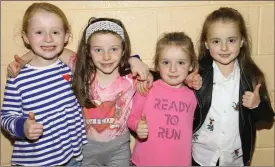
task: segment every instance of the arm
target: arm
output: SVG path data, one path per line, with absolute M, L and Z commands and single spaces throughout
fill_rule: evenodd
M 137 79 L 140 80 L 145 81 L 149 74 L 149 69 L 148 65 L 147 65 L 141 61 L 138 55 L 134 55 L 130 57 L 128 61 L 130 65 L 131 71 L 133 75 L 133 76 L 137 76 Z
M 8 74 L 8 76 L 15 78 L 19 73 L 22 68 L 33 59 L 34 55 L 32 51 L 27 52 L 27 53 L 20 57 L 17 55 L 14 56 L 14 58 L 15 60 L 8 65 L 8 70 L 7 68 Z M 71 61 L 75 59 L 72 58 L 75 58 L 75 52 L 74 52 L 70 50 L 65 48 L 60 56 L 60 60 L 70 67 L 72 69 L 73 69 L 75 61 Z
M 32 60 L 35 54 L 34 55 L 32 51 L 29 51 L 22 56 L 20 58 L 16 55 L 14 55 L 18 57 L 15 57 L 15 61 L 22 63 L 20 64 L 24 66 L 25 65 Z
M 268 96 L 263 96 L 266 95 L 268 93 L 265 86 L 261 89 L 266 90 L 265 92 L 260 95 L 261 84 L 257 84 L 253 92 L 251 91 L 246 91 L 242 97 L 242 105 L 247 108 L 251 110 L 252 115 L 254 122 L 262 120 L 267 122 L 271 122 L 274 118 L 274 112 L 271 106 L 270 100 L 269 100 Z
M 25 138 L 25 137 L 30 140 L 35 140 L 39 138 L 42 135 L 43 131 L 43 125 L 35 122 L 34 113 L 33 115 L 29 113 L 31 115 L 27 118 L 23 116 L 22 101 L 19 90 L 17 89 L 16 85 L 13 80 L 9 78 L 7 81 L 4 96 L 4 100 L 3 105 L 1 111 L 1 126 L 8 132 L 13 136 L 19 138 Z
M 20 69 L 22 69 L 25 65 L 31 61 L 34 56 L 33 52 L 31 51 L 28 52 L 22 56 L 20 57 L 17 55 L 14 56 L 14 61 L 9 64 L 7 68 L 8 77 L 9 76 L 14 78 L 18 75 L 20 71 Z
M 268 122 L 270 122 L 274 120 L 274 112 L 272 108 L 270 103 L 266 100 L 263 98 L 261 98 L 261 102 L 259 103 L 258 107 L 257 107 L 253 109 L 251 109 L 252 115 L 252 117 L 255 122 L 258 121 L 262 120 Z
M 12 79 L 8 78 L 6 85 L 4 96 L 2 109 L 1 110 L 1 126 L 14 137 L 18 137 L 22 138 L 25 137 L 24 132 L 24 122 L 25 122 L 27 118 L 23 117 L 22 106 L 22 101 L 18 90 L 16 86 L 16 85 Z
M 73 70 L 75 65 L 75 63 L 76 53 L 69 49 L 65 48 L 64 49 L 59 58 L 61 58 L 59 59 Z
M 133 101 L 132 110 L 129 116 L 128 121 L 128 127 L 132 130 L 136 132 L 137 126 L 141 118 L 141 117 L 143 110 L 144 105 L 146 98 L 146 97 L 139 95 L 141 94 L 135 93 L 134 98 L 133 96 Z

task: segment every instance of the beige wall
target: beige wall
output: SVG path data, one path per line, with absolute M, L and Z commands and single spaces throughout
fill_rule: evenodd
M 270 1 L 197 1 L 193 2 L 189 1 L 180 1 L 170 2 L 160 1 L 156 2 L 150 1 L 89 1 L 80 2 L 66 1 L 50 1 L 55 4 L 63 10 L 67 16 L 72 26 L 73 37 L 67 47 L 75 51 L 82 30 L 91 16 L 100 17 L 114 17 L 122 20 L 126 27 L 131 39 L 133 51 L 140 54 L 144 62 L 151 66 L 155 45 L 157 38 L 162 32 L 169 31 L 185 31 L 193 40 L 196 44 L 201 28 L 201 26 L 206 15 L 221 6 L 227 6 L 234 7 L 242 13 L 247 23 L 253 42 L 253 58 L 266 75 L 273 106 L 274 108 L 274 2 Z M 6 70 L 7 64 L 13 60 L 13 56 L 16 52 L 21 55 L 27 51 L 24 47 L 20 37 L 20 32 L 21 20 L 26 9 L 33 1 L 27 2 L 1 1 L 1 97 L 2 97 L 6 79 Z M 273 127 L 269 130 L 265 129 L 257 132 L 258 134 L 255 153 L 253 158 L 252 165 L 259 166 L 274 166 L 274 130 Z M 9 165 L 12 148 L 10 141 L 1 132 L 1 165 Z

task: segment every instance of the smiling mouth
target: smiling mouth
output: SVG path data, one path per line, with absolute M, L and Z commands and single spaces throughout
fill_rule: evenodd
M 101 64 L 101 66 L 106 68 L 109 67 L 110 67 L 114 64 L 112 63 L 103 63 L 105 64 Z
M 229 57 L 231 55 L 229 54 L 218 54 L 222 57 Z
M 45 51 L 51 51 L 55 50 L 56 46 L 41 46 L 41 49 Z
M 174 79 L 178 78 L 178 76 L 170 76 L 168 75 L 169 78 Z

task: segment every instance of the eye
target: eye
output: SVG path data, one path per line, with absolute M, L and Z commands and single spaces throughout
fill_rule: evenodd
M 236 39 L 230 39 L 229 42 L 231 43 L 235 43 L 236 41 Z
M 219 40 L 213 40 L 212 43 L 214 44 L 218 44 L 219 42 Z
M 98 48 L 97 48 L 93 50 L 97 53 L 102 52 L 102 49 Z
M 169 62 L 167 61 L 162 61 L 162 64 L 165 65 L 169 64 Z
M 187 63 L 183 61 L 179 61 L 178 64 L 181 65 L 185 65 Z
M 61 34 L 57 31 L 54 31 L 53 34 L 56 35 Z
M 42 34 L 42 31 L 36 31 L 35 34 L 40 34 L 38 35 Z
M 118 48 L 111 48 L 111 51 L 116 52 L 114 51 L 118 51 Z

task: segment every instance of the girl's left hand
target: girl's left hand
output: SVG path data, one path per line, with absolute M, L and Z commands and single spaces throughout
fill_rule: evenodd
M 257 84 L 254 91 L 253 92 L 249 91 L 246 91 L 242 97 L 242 105 L 250 109 L 256 108 L 259 104 L 260 102 L 260 98 L 259 91 L 261 84 Z
M 148 92 L 151 87 L 152 87 L 153 83 L 153 76 L 150 72 L 146 80 L 144 81 L 138 81 L 136 85 L 136 89 L 139 94 L 143 96 L 145 96 Z
M 199 73 L 198 75 L 198 69 L 195 69 L 194 72 L 190 73 L 186 78 L 184 81 L 184 82 L 187 86 L 196 90 L 199 90 L 202 86 L 202 77 L 201 77 Z
M 131 70 L 133 76 L 137 76 L 137 79 L 141 81 L 145 81 L 147 78 L 150 72 L 149 71 L 149 67 L 139 59 L 135 57 L 131 57 L 129 60 L 129 62 Z

